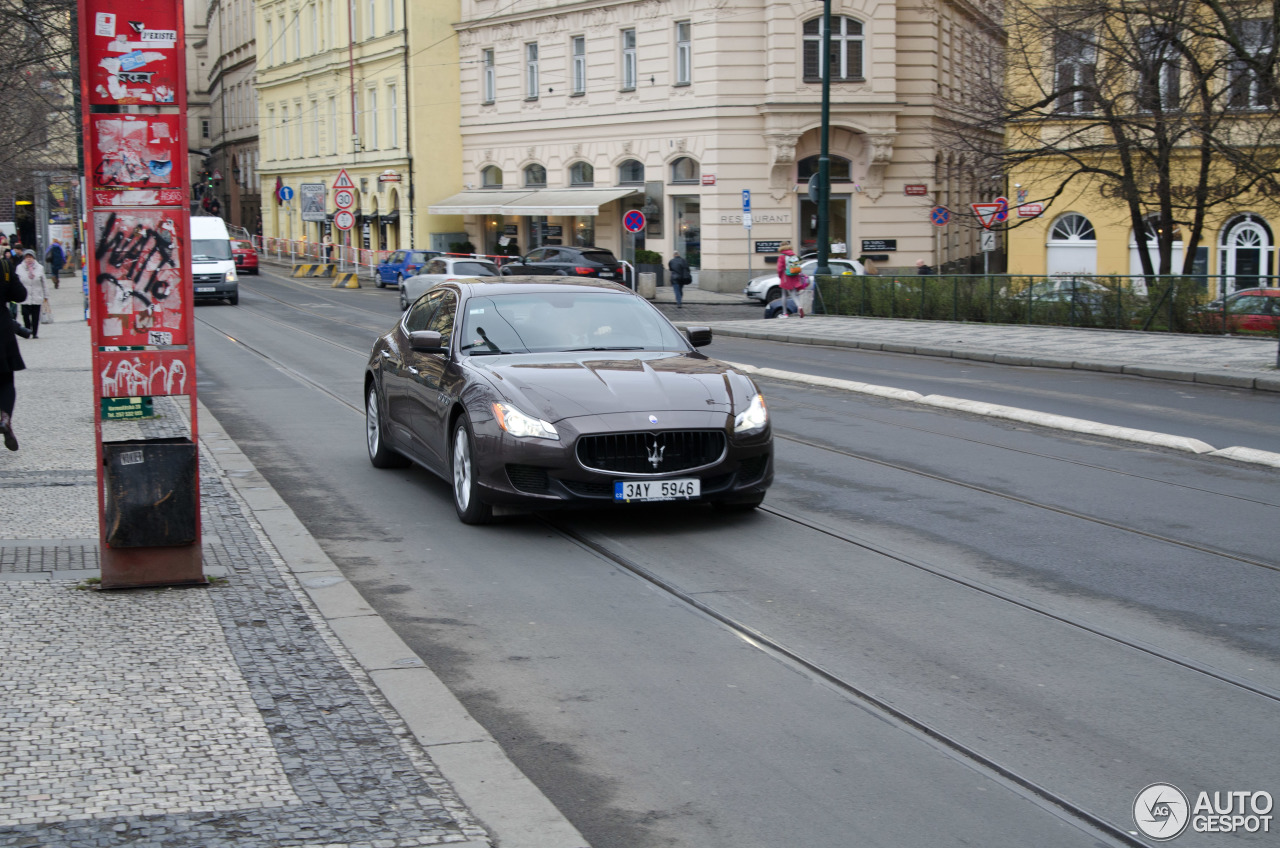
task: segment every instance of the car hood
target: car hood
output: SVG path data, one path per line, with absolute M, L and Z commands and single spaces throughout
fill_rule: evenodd
M 470 358 L 470 366 L 487 375 L 500 394 L 526 412 L 552 422 L 579 416 L 626 412 L 715 411 L 731 413 L 745 409 L 756 390 L 750 379 L 727 364 L 691 353 L 669 352 L 595 352 L 536 354 Z

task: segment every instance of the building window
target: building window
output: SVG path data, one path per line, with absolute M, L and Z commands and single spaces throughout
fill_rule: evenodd
M 371 38 L 375 36 L 376 32 L 375 26 L 376 24 L 376 10 L 377 0 L 367 0 L 367 9 L 368 13 L 367 20 L 367 31 L 366 38 Z
M 503 187 L 503 175 L 502 171 L 499 167 L 491 165 L 486 167 L 481 170 L 481 184 L 482 188 L 493 189 L 499 189 Z
M 691 24 L 688 20 L 675 23 L 676 53 L 676 85 L 691 85 L 692 48 L 691 43 Z
M 829 156 L 828 172 L 830 181 L 835 182 L 852 182 L 851 160 L 834 154 Z M 806 182 L 819 171 L 819 156 L 815 155 L 801 159 L 797 164 L 797 182 L 802 183 Z
M 277 153 L 278 149 L 278 138 L 277 134 L 278 128 L 276 124 L 276 114 L 274 108 L 269 108 L 265 137 L 269 142 L 267 153 L 268 157 Z
M 386 0 L 386 8 L 388 20 L 387 32 L 392 32 L 396 30 L 395 22 L 396 6 L 397 0 Z
M 273 65 L 275 61 L 275 48 L 272 21 L 268 18 L 265 22 L 265 57 L 267 66 Z
M 302 27 L 301 22 L 295 14 L 293 30 L 294 42 L 294 55 L 296 59 L 300 59 L 303 55 L 302 42 Z
M 1275 102 L 1276 83 L 1272 55 L 1275 50 L 1275 30 L 1272 21 L 1263 19 L 1241 21 L 1238 37 L 1244 55 L 1234 59 L 1229 65 L 1230 83 L 1230 107 L 1242 109 L 1254 109 L 1271 107 Z
M 841 16 L 833 16 L 830 49 L 831 81 L 851 81 L 864 79 L 863 62 L 864 39 L 862 22 Z M 818 83 L 822 81 L 823 70 L 821 60 L 822 18 L 815 18 L 803 23 L 803 77 L 805 82 Z
M 1180 76 L 1179 49 L 1176 35 L 1165 27 L 1143 27 L 1139 32 L 1139 70 L 1140 78 L 1138 90 L 1139 108 L 1149 112 L 1165 111 L 1177 108 L 1180 98 Z
M 368 149 L 379 150 L 379 132 L 378 96 L 376 89 L 371 88 L 366 91 L 367 108 L 369 123 L 368 130 L 369 144 Z
M 618 185 L 643 185 L 645 180 L 645 168 L 642 162 L 633 159 L 629 159 L 621 163 L 618 167 Z
M 278 22 L 279 36 L 281 47 L 282 61 L 286 64 L 289 60 L 285 16 L 282 14 L 277 17 Z
M 545 167 L 539 164 L 530 164 L 524 170 L 524 185 L 528 188 L 539 188 L 546 187 L 547 183 L 547 173 Z
M 398 86 L 394 84 L 389 84 L 387 88 L 388 92 L 389 121 L 388 134 L 388 147 L 393 149 L 398 147 Z
M 571 165 L 569 170 L 570 186 L 589 187 L 594 185 L 594 171 L 593 166 L 586 162 L 579 161 Z
M 539 86 L 538 45 L 534 43 L 526 43 L 525 48 L 526 70 L 526 99 L 537 99 L 539 94 Z
M 672 162 L 670 167 L 671 175 L 670 182 L 674 184 L 697 184 L 700 180 L 700 168 L 698 163 L 690 157 L 680 157 Z
M 587 70 L 585 40 L 585 36 L 577 36 L 572 38 L 572 94 L 576 96 L 584 95 L 586 91 L 586 80 Z
M 635 29 L 622 30 L 621 36 L 622 40 L 622 81 L 621 90 L 630 91 L 636 88 L 637 80 L 636 33 Z
M 337 137 L 338 139 L 338 113 L 335 96 L 329 96 L 328 101 L 328 110 L 330 141 L 329 146 L 329 152 L 335 155 L 338 151 Z
M 493 49 L 484 49 L 482 53 L 482 103 L 489 104 L 495 102 L 496 96 L 496 76 L 495 57 Z
M 200 125 L 202 138 L 210 139 L 211 133 L 211 123 L 210 119 L 201 119 Z
M 1058 34 L 1055 40 L 1055 89 L 1058 93 L 1057 112 L 1065 114 L 1085 114 L 1093 111 L 1095 103 L 1097 48 L 1091 33 L 1081 31 Z
M 280 158 L 285 159 L 289 158 L 290 153 L 289 140 L 289 111 L 288 106 L 282 106 L 281 111 L 281 135 Z
M 312 155 L 320 155 L 321 151 L 320 144 L 320 126 L 318 101 L 312 98 L 309 105 L 309 122 L 311 129 L 311 151 Z
M 312 53 L 318 53 L 320 48 L 319 36 L 318 13 L 317 5 L 314 2 L 309 5 L 309 24 L 311 44 L 310 44 Z

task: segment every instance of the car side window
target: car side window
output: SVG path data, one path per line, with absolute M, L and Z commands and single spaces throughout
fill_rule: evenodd
M 396 264 L 400 262 L 403 258 L 403 251 L 398 251 L 391 254 L 386 261 L 389 264 Z
M 439 299 L 430 294 L 415 302 L 410 308 L 404 320 L 404 327 L 407 332 L 413 332 L 428 329 L 428 323 L 437 304 Z
M 548 251 L 542 247 L 529 253 L 526 258 L 526 261 L 533 262 L 538 262 L 543 260 Z
M 435 299 L 438 305 L 425 329 L 440 332 L 444 345 L 449 346 L 457 309 L 457 297 L 454 292 L 447 290 L 441 290 Z
M 426 273 L 433 274 L 443 274 L 447 273 L 446 264 L 443 260 L 435 259 L 437 260 L 432 260 L 427 269 Z

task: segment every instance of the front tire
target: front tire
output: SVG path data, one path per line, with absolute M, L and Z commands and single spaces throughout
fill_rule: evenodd
M 780 286 L 773 286 L 768 290 L 764 300 L 766 305 L 778 299 L 782 296 L 782 291 Z
M 475 476 L 474 455 L 474 439 L 468 417 L 464 414 L 455 422 L 450 456 L 451 478 L 455 507 L 459 518 L 464 524 L 477 525 L 489 523 L 492 519 L 492 507 L 480 500 Z
M 410 305 L 407 299 L 407 295 L 402 282 L 399 291 L 399 295 L 400 307 L 402 312 L 407 311 Z
M 405 468 L 409 463 L 407 459 L 387 445 L 381 422 L 379 396 L 376 384 L 370 383 L 366 398 L 366 432 L 368 453 L 372 465 L 376 468 Z
M 233 295 L 228 298 L 228 303 L 231 305 L 238 305 L 239 298 L 238 293 Z

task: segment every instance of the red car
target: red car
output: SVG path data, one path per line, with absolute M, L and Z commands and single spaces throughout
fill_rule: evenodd
M 1280 327 L 1280 288 L 1251 288 L 1236 291 L 1226 296 L 1225 314 L 1228 332 L 1276 332 Z M 1221 299 L 1206 305 L 1202 313 L 1206 321 L 1212 329 L 1220 330 L 1224 311 Z
M 237 272 L 257 275 L 259 271 L 259 262 L 257 253 L 252 243 L 247 241 L 233 239 L 231 243 L 234 262 Z

